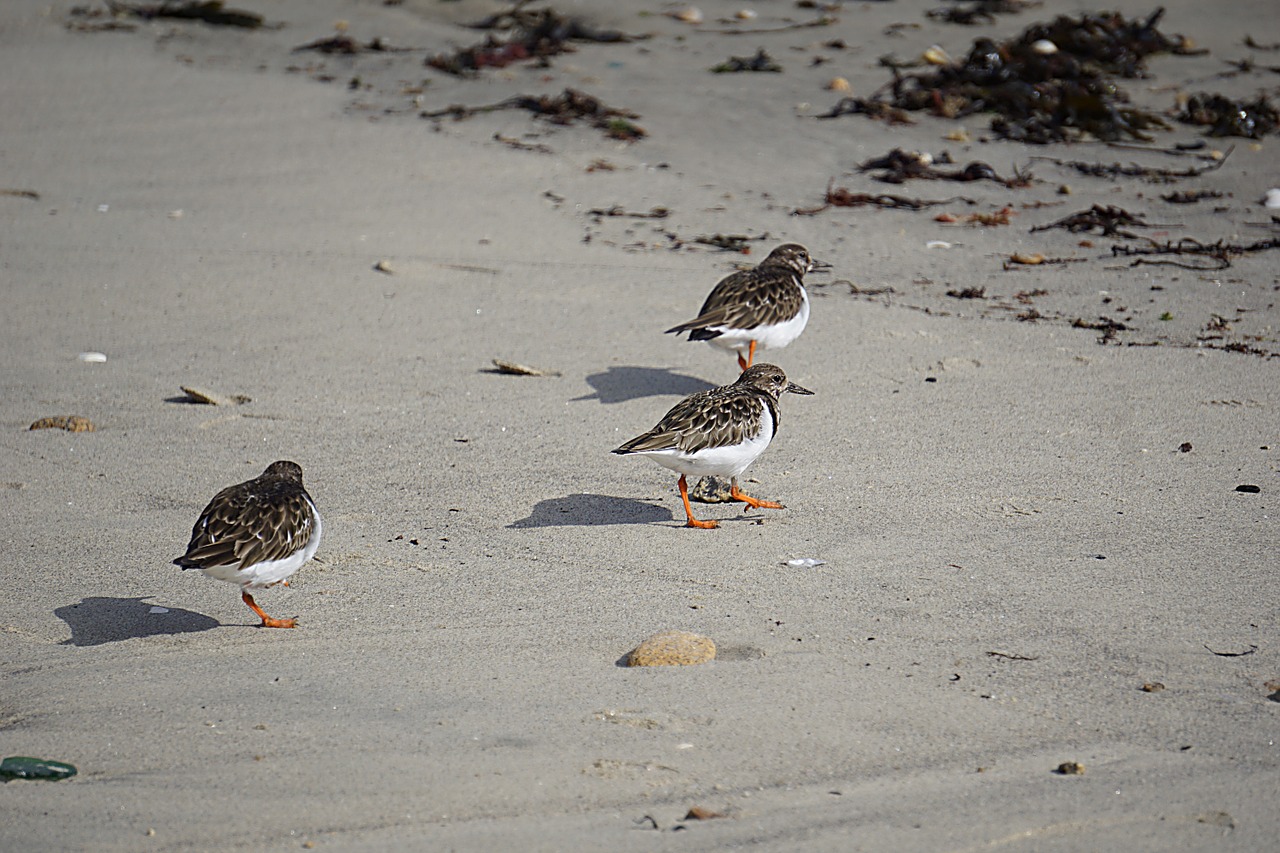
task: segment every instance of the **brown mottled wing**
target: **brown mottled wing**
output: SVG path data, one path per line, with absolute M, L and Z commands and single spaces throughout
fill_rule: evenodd
M 613 452 L 630 453 L 657 450 L 676 449 L 691 453 L 710 448 L 735 445 L 757 435 L 761 426 L 761 412 L 771 401 L 766 393 L 729 386 L 692 395 L 671 409 L 652 430 L 624 444 Z
M 245 488 L 259 484 L 251 482 L 219 491 L 194 526 L 186 555 L 175 562 L 184 568 L 205 568 L 234 565 L 250 565 L 285 558 L 304 548 L 313 530 L 314 518 L 305 490 L 295 483 L 276 482 L 264 489 Z
M 668 332 L 696 331 L 721 326 L 743 329 L 751 329 L 764 324 L 776 324 L 795 316 L 800 310 L 803 303 L 803 292 L 791 270 L 763 270 L 755 269 L 732 274 L 715 286 L 702 307 L 697 318 L 672 328 Z

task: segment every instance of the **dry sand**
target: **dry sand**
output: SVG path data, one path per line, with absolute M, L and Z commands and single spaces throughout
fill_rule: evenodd
M 1241 141 L 1223 169 L 1171 187 L 1077 176 L 1031 155 L 1184 168 L 1195 160 L 1103 148 L 982 143 L 986 118 L 966 120 L 973 143 L 944 140 L 960 123 L 925 117 L 903 128 L 855 117 L 813 120 L 839 97 L 821 86 L 839 75 L 865 96 L 887 79 L 877 56 L 914 56 L 934 42 L 959 56 L 979 33 L 1010 35 L 1051 13 L 1041 8 L 973 30 L 925 19 L 934 3 L 846 4 L 833 26 L 736 37 L 709 32 L 745 3 L 704 2 L 701 29 L 660 16 L 661 3 L 557 3 L 652 40 L 582 47 L 545 68 L 518 66 L 461 81 L 422 67 L 422 57 L 480 40 L 461 27 L 497 4 L 243 1 L 283 27 L 245 32 L 170 21 L 99 33 L 68 30 L 70 4 L 13 0 L 0 6 L 0 188 L 36 190 L 39 199 L 0 195 L 2 681 L 0 754 L 60 758 L 81 770 L 71 781 L 0 786 L 0 847 L 6 850 L 381 849 L 1264 850 L 1280 833 L 1280 733 L 1277 554 L 1278 359 L 1195 345 L 1216 313 L 1232 326 L 1207 343 L 1279 352 L 1276 252 L 1246 256 L 1218 274 L 1110 260 L 1111 238 L 1027 229 L 1103 202 L 1145 213 L 1153 238 L 1264 239 L 1262 189 L 1280 184 L 1275 140 Z M 800 241 L 836 269 L 813 284 L 813 321 L 795 345 L 770 357 L 816 396 L 786 399 L 780 437 L 750 472 L 752 491 L 790 508 L 741 516 L 728 504 L 700 508 L 720 530 L 686 530 L 670 472 L 607 451 L 651 425 L 681 395 L 734 378 L 731 357 L 659 333 L 689 315 L 740 256 L 672 242 L 715 233 L 756 235 L 751 260 L 782 240 Z M 171 567 L 207 498 L 281 457 L 299 461 L 327 524 L 321 559 L 260 600 L 273 615 L 299 617 L 297 631 L 260 630 L 232 587 Z M 1276 81 L 1268 71 L 1217 79 L 1246 36 L 1280 42 L 1273 5 L 1173 2 L 1161 28 L 1193 36 L 1211 55 L 1152 59 L 1152 78 L 1124 83 L 1140 103 L 1167 110 L 1177 89 L 1247 95 Z M 429 123 L 417 111 L 571 86 L 638 113 L 649 138 L 630 145 L 508 112 Z M 1036 186 L 878 184 L 853 167 L 896 146 L 1034 170 Z M 852 190 L 979 201 L 954 213 L 1017 208 L 1011 226 L 945 226 L 928 213 L 843 208 L 804 218 L 831 180 Z M 638 640 L 666 628 L 698 631 L 716 640 L 720 658 L 700 667 L 627 670 L 616 663 Z M 417 50 L 334 58 L 290 49 L 330 34 L 341 18 L 352 36 Z M 765 47 L 785 66 L 784 74 L 708 75 L 710 65 Z M 229 409 L 182 403 L 181 384 L 253 398 Z M 758 2 L 756 28 L 817 15 L 787 2 Z M 486 370 L 495 356 L 557 370 L 559 377 L 510 378 Z M 25 431 L 37 417 L 91 417 L 97 432 Z M 1175 208 L 1157 197 L 1180 187 L 1222 190 L 1219 201 Z M 1011 252 L 1037 252 L 1086 262 L 1002 271 Z M 1069 321 L 1105 316 L 1128 325 L 1111 345 Z M 1043 322 L 1016 323 L 1017 293 L 1038 290 Z M 611 206 L 672 211 L 662 220 L 591 216 Z M 1158 137 L 1162 146 L 1199 137 L 1182 125 Z M 809 555 L 827 563 L 807 570 L 779 564 Z M 1066 760 L 1085 765 L 1082 777 L 1051 772 Z M 726 818 L 683 821 L 694 805 Z M 551 151 L 512 150 L 495 133 Z M 1150 4 L 1106 3 L 1143 16 Z M 984 287 L 984 300 L 946 296 Z

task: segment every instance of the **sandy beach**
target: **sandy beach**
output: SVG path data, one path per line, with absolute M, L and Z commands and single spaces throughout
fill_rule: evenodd
M 1012 38 L 1034 23 L 1106 8 L 1144 19 L 1155 5 L 1063 3 L 961 27 L 925 15 L 945 1 L 823 4 L 700 1 L 701 24 L 681 22 L 664 3 L 552 2 L 558 12 L 638 38 L 455 77 L 424 64 L 486 38 L 466 25 L 510 6 L 479 1 L 236 0 L 266 20 L 258 29 L 101 14 L 102 6 L 15 0 L 0 6 L 0 388 L 0 754 L 71 762 L 75 778 L 0 784 L 0 848 L 7 850 L 375 850 L 1259 851 L 1280 835 L 1280 570 L 1275 499 L 1280 483 L 1280 251 L 1142 257 L 1113 252 L 1187 239 L 1245 247 L 1278 235 L 1263 194 L 1280 183 L 1277 139 L 1216 138 L 1171 118 L 1180 94 L 1277 95 L 1280 31 L 1272 3 L 1169 3 L 1158 28 L 1209 52 L 1149 57 L 1146 77 L 1119 81 L 1132 103 L 1169 121 L 1136 151 L 1091 140 L 1034 145 L 997 138 L 988 116 L 818 119 L 844 97 L 868 98 L 891 79 L 880 57 L 914 60 L 933 45 L 961 59 L 977 37 Z M 715 282 L 784 242 L 802 243 L 833 270 L 807 277 L 813 318 L 798 341 L 766 356 L 815 396 L 784 398 L 778 438 L 745 475 L 748 491 L 785 503 L 784 511 L 696 504 L 720 529 L 688 530 L 672 472 L 609 451 L 650 427 L 683 396 L 735 380 L 733 357 L 661 332 L 691 317 Z M 209 497 L 280 459 L 297 461 L 326 525 L 318 560 L 257 600 L 297 629 L 261 629 L 234 587 L 173 566 Z M 517 108 L 425 119 L 422 114 L 573 89 L 627 114 L 645 136 L 627 142 L 584 120 L 560 125 Z M 1007 181 L 883 183 L 858 166 L 896 149 L 930 152 L 943 170 L 981 160 Z M 678 628 L 713 638 L 718 657 L 697 667 L 626 668 L 619 661 L 646 636 Z M 1124 235 L 1043 227 L 1098 204 L 1138 215 Z M 942 202 L 926 209 L 822 206 L 836 189 Z M 1166 181 L 1081 174 L 1071 160 L 1198 173 Z M 782 73 L 712 73 L 712 66 L 763 49 Z M 28 430 L 40 417 L 88 417 L 95 431 Z M 192 403 L 183 385 L 250 399 L 217 407 Z M 533 365 L 551 376 L 501 375 L 492 359 Z M 297 49 L 340 35 L 357 53 Z M 1202 191 L 1195 205 L 1165 201 L 1172 191 Z

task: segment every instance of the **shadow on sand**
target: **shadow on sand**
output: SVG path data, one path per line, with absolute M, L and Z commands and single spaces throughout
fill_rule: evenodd
M 699 391 L 708 390 L 718 386 L 704 380 L 666 369 L 629 366 L 615 366 L 603 372 L 588 375 L 585 380 L 594 390 L 594 394 L 573 398 L 570 402 L 597 400 L 603 404 L 613 404 L 646 397 L 676 395 L 683 397 Z
M 219 627 L 221 623 L 208 616 L 180 608 L 170 608 L 164 613 L 152 613 L 150 603 L 143 598 L 86 597 L 79 603 L 56 608 L 53 613 L 69 625 L 72 635 L 62 645 L 91 646 L 146 636 L 183 634 L 204 631 Z
M 645 524 L 673 520 L 671 510 L 641 500 L 604 495 L 578 493 L 563 497 L 539 501 L 532 509 L 529 515 L 508 525 L 508 529 L 522 529 L 561 526 L 592 526 L 634 524 Z

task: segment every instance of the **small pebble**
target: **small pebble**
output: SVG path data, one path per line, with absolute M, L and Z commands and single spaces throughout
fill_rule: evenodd
M 703 13 L 697 7 L 689 7 L 671 13 L 671 17 L 682 22 L 692 24 L 700 24 L 703 20 Z
M 1264 201 L 1265 206 L 1269 209 L 1280 209 L 1280 188 L 1272 188 L 1267 191 Z
M 1046 39 L 1040 39 L 1033 43 L 1031 47 L 1034 52 L 1043 55 L 1051 55 L 1058 52 L 1058 48 L 1056 44 L 1050 40 Z
M 812 568 L 825 565 L 827 561 L 816 558 L 808 557 L 806 558 L 796 558 L 785 561 L 782 565 L 793 568 Z
M 1056 768 L 1054 772 L 1061 775 L 1083 775 L 1085 772 L 1085 766 L 1077 762 L 1064 762 Z
M 848 92 L 852 88 L 849 82 L 846 78 L 840 77 L 834 77 L 826 84 L 825 89 L 838 92 Z
M 1165 690 L 1166 688 L 1164 684 L 1159 682 L 1147 682 L 1142 685 L 1140 689 L 1144 692 L 1152 693 L 1153 692 L 1159 692 Z
M 104 363 L 108 360 L 106 354 L 99 352 L 90 352 L 81 352 L 78 357 L 80 361 L 87 363 Z

